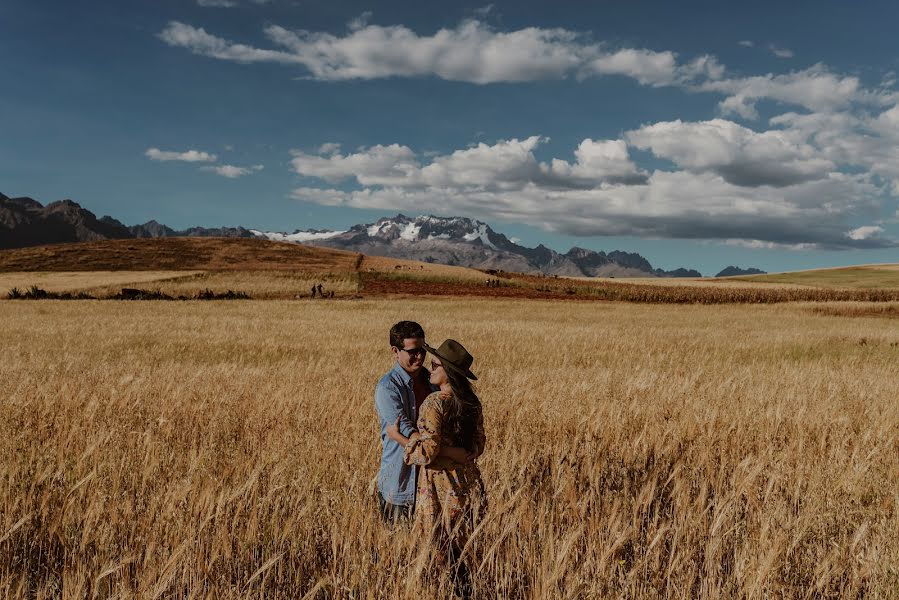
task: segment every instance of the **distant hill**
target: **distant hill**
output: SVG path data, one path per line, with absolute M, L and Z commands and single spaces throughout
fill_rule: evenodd
M 446 218 L 430 216 L 383 218 L 373 223 L 356 225 L 345 231 L 314 230 L 296 231 L 292 234 L 254 230 L 241 227 L 194 227 L 179 231 L 153 220 L 143 224 L 128 226 L 110 216 L 97 217 L 70 199 L 43 205 L 31 198 L 8 198 L 0 193 L 0 249 L 23 248 L 43 245 L 116 239 L 144 239 L 192 237 L 260 238 L 268 240 L 325 247 L 370 255 L 479 269 L 564 276 L 591 277 L 702 277 L 697 270 L 682 268 L 669 271 L 655 268 L 641 254 L 618 251 L 604 252 L 575 247 L 563 254 L 541 245 L 531 248 L 517 244 L 483 222 L 462 217 Z
M 24 247 L 36 245 L 108 239 L 120 239 L 133 237 L 126 227 L 111 219 L 100 219 L 71 200 L 61 200 L 44 206 L 35 200 L 27 197 L 10 198 L 0 193 L 0 249 Z
M 861 265 L 769 274 L 740 277 L 738 280 L 755 283 L 766 283 L 807 286 L 825 288 L 864 289 L 899 289 L 899 264 L 881 264 Z
M 274 242 L 252 238 L 194 238 L 180 237 L 109 240 L 41 246 L 0 251 L 0 272 L 29 271 L 98 271 L 231 270 L 301 270 L 317 272 L 333 271 L 337 272 L 354 271 L 358 255 L 337 250 Z
M 53 202 L 45 206 L 29 197 L 10 198 L 0 193 L 0 249 L 19 248 L 52 244 L 94 241 L 109 239 L 124 239 L 154 237 L 235 237 L 250 238 L 259 237 L 242 227 L 231 228 L 227 227 L 211 229 L 196 227 L 181 231 L 176 231 L 154 221 L 129 227 L 109 215 L 98 219 L 95 214 L 69 199 Z
M 715 275 L 715 277 L 725 277 L 766 274 L 768 272 L 752 267 L 744 269 L 736 266 L 729 266 L 724 269 Z

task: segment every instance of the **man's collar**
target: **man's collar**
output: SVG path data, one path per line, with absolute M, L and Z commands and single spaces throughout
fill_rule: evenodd
M 401 366 L 399 362 L 396 362 L 393 369 L 402 379 L 405 384 L 409 385 L 412 381 L 412 375 L 408 372 Z

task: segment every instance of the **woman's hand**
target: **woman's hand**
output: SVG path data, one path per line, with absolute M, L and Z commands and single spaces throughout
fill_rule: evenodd
M 473 453 L 469 452 L 465 449 L 460 447 L 442 447 L 440 450 L 440 455 L 460 464 L 465 464 L 475 459 Z

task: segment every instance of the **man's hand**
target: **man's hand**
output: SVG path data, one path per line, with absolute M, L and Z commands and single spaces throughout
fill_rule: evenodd
M 402 441 L 407 439 L 402 435 L 399 430 L 401 418 L 401 416 L 398 416 L 395 422 L 386 426 L 386 430 L 388 437 L 393 440 L 404 445 Z
M 414 431 L 411 437 L 404 436 L 400 431 L 401 416 L 398 416 L 395 422 L 386 426 L 386 432 L 389 438 L 393 440 L 400 445 L 405 447 L 412 439 L 417 439 L 418 433 Z

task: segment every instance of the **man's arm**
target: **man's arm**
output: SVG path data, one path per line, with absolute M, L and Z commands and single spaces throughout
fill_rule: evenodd
M 375 391 L 375 404 L 380 422 L 382 428 L 395 423 L 399 422 L 399 432 L 409 438 L 416 430 L 415 424 L 408 418 L 403 409 L 402 396 L 400 390 L 393 386 L 379 384 Z

